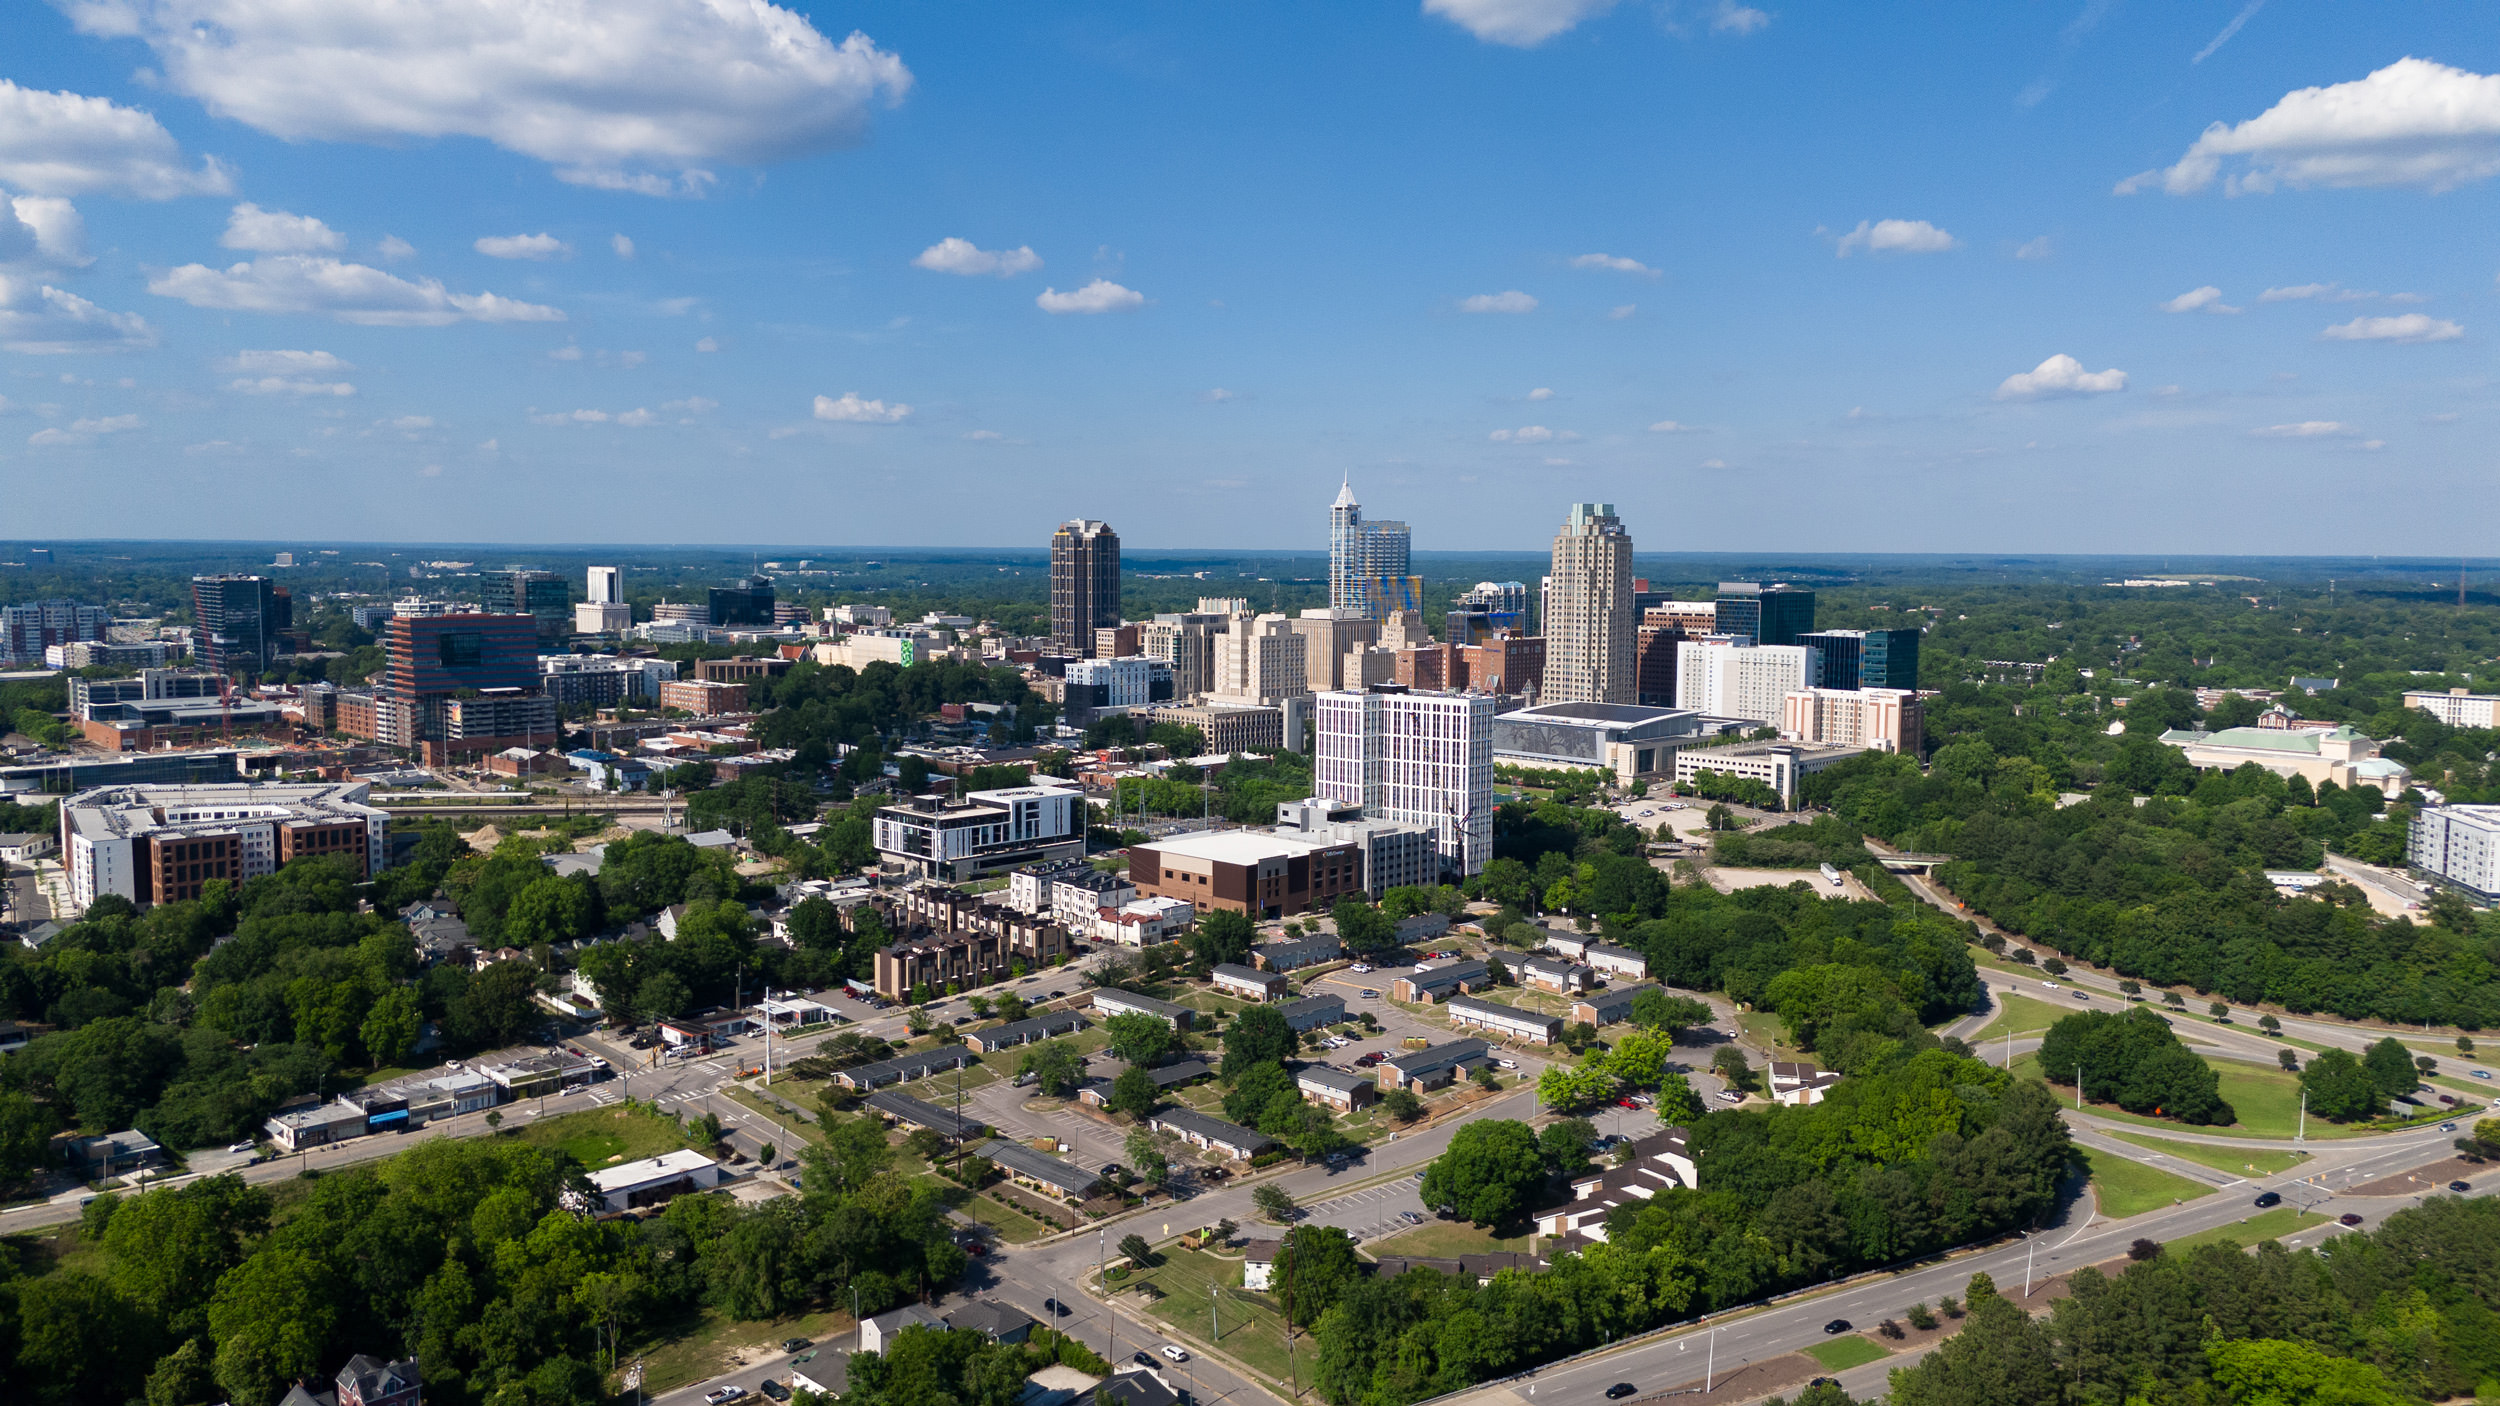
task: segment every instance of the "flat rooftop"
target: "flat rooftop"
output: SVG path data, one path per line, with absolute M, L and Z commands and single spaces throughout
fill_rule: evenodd
M 1239 830 L 1219 832 L 1199 832 L 1146 841 L 1135 847 L 1160 853 L 1184 855 L 1217 862 L 1250 864 L 1282 854 L 1306 854 L 1331 847 L 1338 842 L 1313 840 L 1266 831 Z

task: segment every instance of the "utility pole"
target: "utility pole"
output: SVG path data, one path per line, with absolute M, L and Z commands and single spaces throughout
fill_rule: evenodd
M 1715 1325 L 1710 1329 L 1707 1346 L 1704 1395 L 1711 1393 L 1715 1369 L 1715 1341 L 1720 1329 Z
M 1219 1286 L 1210 1282 L 1210 1341 L 1220 1347 L 1220 1325 L 1217 1309 L 1219 1298 Z
M 2027 1246 L 2024 1297 L 2028 1298 L 2031 1292 L 2033 1261 L 2036 1251 L 2036 1239 L 2027 1232 L 2026 1239 Z
M 1107 1227 L 1098 1227 L 1098 1287 L 1103 1293 L 1107 1324 L 1107 1347 L 1105 1356 L 1108 1361 L 1116 1355 L 1116 1312 L 1111 1305 L 1105 1269 L 1107 1261 Z
M 2305 1086 L 2301 1092 L 2299 1119 L 2296 1130 L 2295 1144 L 2305 1143 L 2305 1117 L 2307 1094 Z
M 2077 1100 L 2076 1105 L 2077 1111 L 2082 1111 L 2084 1103 L 2083 1072 L 2083 1065 L 2079 1062 L 2077 1070 Z

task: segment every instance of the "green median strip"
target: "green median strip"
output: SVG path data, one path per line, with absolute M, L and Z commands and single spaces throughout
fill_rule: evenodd
M 2306 1153 L 2233 1148 L 2173 1140 L 2134 1133 L 2112 1131 L 2108 1135 L 2140 1147 L 2241 1177 L 2256 1177 L 2278 1174 L 2308 1159 Z
M 2328 1218 L 2289 1206 L 2281 1206 L 2254 1215 L 2245 1220 L 2165 1242 L 2165 1248 L 2173 1253 L 2183 1252 L 2206 1243 L 2228 1240 L 2244 1247 L 2250 1246 L 2323 1223 Z
M 2213 1187 L 2133 1160 L 2119 1154 L 2097 1149 L 2081 1149 L 2091 1171 L 2091 1181 L 2100 1213 L 2115 1219 L 2124 1219 L 2144 1212 L 2210 1194 Z
M 1818 1361 L 1827 1371 L 1838 1372 L 1879 1360 L 1891 1354 L 1890 1350 L 1863 1335 L 1847 1334 L 1805 1347 L 1802 1352 Z

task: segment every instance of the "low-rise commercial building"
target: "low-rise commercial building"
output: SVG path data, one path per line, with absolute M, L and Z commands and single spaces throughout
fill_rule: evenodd
M 1083 796 L 1070 784 L 1033 785 L 971 792 L 958 801 L 934 794 L 915 797 L 899 805 L 879 808 L 873 820 L 873 841 L 882 861 L 919 876 L 961 881 L 979 878 L 1038 862 L 1079 857 L 1083 854 L 1085 817 Z
M 1675 759 L 1675 780 L 1680 787 L 1694 784 L 1705 770 L 1720 776 L 1750 779 L 1762 783 L 1778 796 L 1783 808 L 1795 808 L 1799 784 L 1804 777 L 1865 753 L 1861 747 L 1817 748 L 1798 743 L 1776 742 L 1741 744 L 1681 752 Z
M 361 782 L 306 785 L 135 785 L 98 788 L 65 798 L 61 805 L 62 844 L 74 902 L 81 910 L 109 892 L 143 906 L 198 897 L 204 883 L 221 878 L 237 886 L 308 855 L 333 855 L 347 861 L 362 881 L 387 865 L 389 814 L 364 803 L 371 788 Z
M 1546 704 L 1496 715 L 1492 721 L 1492 758 L 1496 763 L 1539 768 L 1593 769 L 1610 772 L 1624 785 L 1672 771 L 1679 748 L 1705 731 L 1703 716 L 1690 710 L 1599 702 L 1566 702 Z
M 681 1194 L 717 1187 L 727 1179 L 726 1171 L 709 1157 L 694 1149 L 680 1149 L 655 1157 L 590 1172 L 589 1179 L 603 1210 L 613 1213 L 662 1204 Z
M 1128 873 L 1141 896 L 1180 898 L 1202 912 L 1222 909 L 1265 920 L 1333 905 L 1338 899 L 1364 892 L 1360 846 L 1354 843 L 1319 841 L 1298 836 L 1247 831 L 1228 831 L 1179 835 L 1130 847 Z

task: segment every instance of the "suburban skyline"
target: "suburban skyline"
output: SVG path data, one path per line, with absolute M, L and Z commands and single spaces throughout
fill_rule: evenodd
M 1714 4 L 1493 0 L 1182 14 L 1119 5 L 968 21 L 905 9 L 610 3 L 587 51 L 563 27 L 584 0 L 519 13 L 443 1 L 410 24 L 363 0 L 339 0 L 318 34 L 264 0 L 93 0 L 0 15 L 0 481 L 20 536 L 511 542 L 806 540 L 976 547 L 1038 546 L 1060 519 L 1101 516 L 1140 547 L 1294 549 L 1324 542 L 1327 502 L 1348 478 L 1369 515 L 1410 521 L 1418 551 L 1535 550 L 1576 500 L 1616 502 L 1641 552 L 2448 553 L 2488 536 L 2493 195 L 2500 136 L 2500 33 L 2455 5 L 2312 14 L 2240 1 L 2161 12 L 2082 0 L 2054 11 L 1976 7 L 1911 29 L 1880 15 Z

